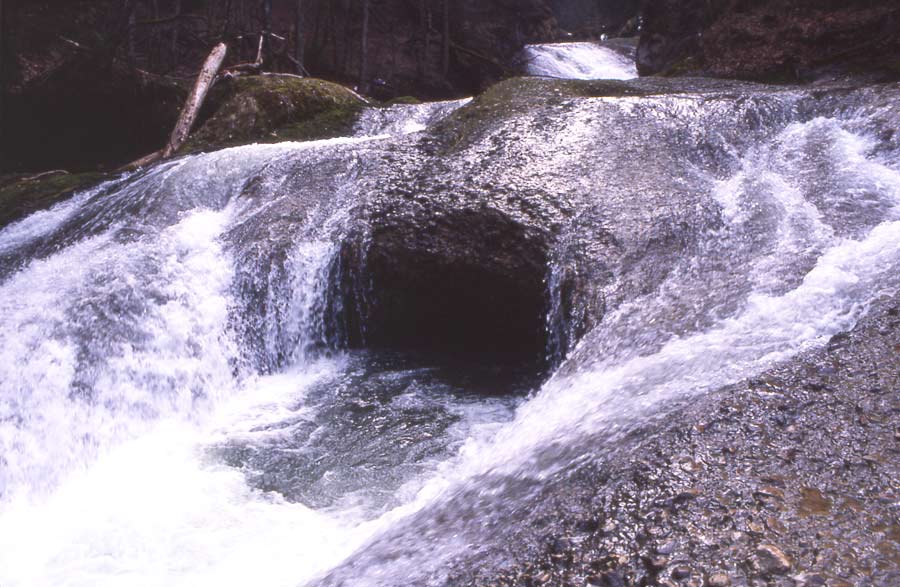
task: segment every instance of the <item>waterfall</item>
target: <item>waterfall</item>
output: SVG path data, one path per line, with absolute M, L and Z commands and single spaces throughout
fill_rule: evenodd
M 900 150 L 881 129 L 892 122 L 890 109 L 836 107 L 809 100 L 803 91 L 754 89 L 757 94 L 733 107 L 728 95 L 683 91 L 673 96 L 584 98 L 507 112 L 489 128 L 445 145 L 428 133 L 470 102 L 397 106 L 365 113 L 353 137 L 311 142 L 245 146 L 186 157 L 119 177 L 0 229 L 0 581 L 2 587 L 137 585 L 446 585 L 459 564 L 501 568 L 505 533 L 523 522 L 518 507 L 556 473 L 590 459 L 681 401 L 702 401 L 704 394 L 762 372 L 853 327 L 878 296 L 896 293 L 900 284 Z M 513 367 L 394 349 L 351 349 L 347 308 L 368 304 L 365 245 L 377 235 L 378 222 L 420 209 L 440 196 L 462 208 L 473 195 L 517 218 L 537 217 L 553 240 L 546 267 L 548 337 L 557 368 L 538 384 L 517 381 Z M 554 64 L 534 73 L 564 77 L 632 77 L 605 49 L 581 44 L 528 50 Z M 521 193 L 536 194 L 549 208 L 533 213 Z M 671 210 L 660 211 L 651 188 L 672 199 Z M 425 232 L 446 219 L 426 218 Z M 624 217 L 636 228 L 615 232 Z M 484 232 L 491 247 L 500 236 Z
M 406 521 L 394 525 L 327 577 L 323 585 L 388 586 L 402 581 L 425 585 L 452 584 L 452 570 L 465 561 L 502 568 L 503 560 L 493 560 L 493 528 L 501 528 L 520 502 L 579 459 L 589 459 L 598 446 L 615 445 L 648 420 L 665 416 L 667 405 L 682 402 L 756 374 L 853 327 L 873 299 L 900 291 L 900 171 L 896 151 L 885 157 L 872 157 L 877 141 L 849 130 L 859 121 L 817 118 L 788 125 L 783 131 L 742 155 L 732 176 L 708 178 L 723 220 L 722 226 L 710 232 L 694 257 L 683 259 L 657 291 L 616 308 L 571 351 L 566 362 L 535 396 L 518 408 L 514 419 L 491 435 L 471 439 L 455 459 L 449 460 L 405 508 Z M 739 300 L 709 326 L 686 327 L 680 314 L 692 312 L 693 299 L 678 299 L 695 286 L 709 287 L 721 255 L 736 263 L 727 267 L 729 283 L 716 282 Z M 816 185 L 810 184 L 808 173 L 817 174 Z M 649 324 L 656 337 L 645 337 Z M 666 335 L 667 322 L 675 329 Z
M 539 44 L 526 46 L 523 55 L 527 73 L 531 75 L 567 79 L 581 79 L 585 80 L 600 79 L 631 79 L 638 76 L 634 60 L 613 49 L 599 44 L 583 42 Z
M 358 136 L 401 135 L 422 131 L 455 111 L 471 102 L 471 98 L 451 101 L 416 104 L 397 104 L 386 107 L 369 109 L 363 113 L 356 125 L 354 132 Z

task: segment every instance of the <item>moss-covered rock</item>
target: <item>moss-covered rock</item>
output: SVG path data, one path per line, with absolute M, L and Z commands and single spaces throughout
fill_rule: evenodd
M 514 77 L 493 85 L 475 98 L 471 103 L 455 112 L 435 126 L 434 133 L 447 151 L 452 151 L 463 147 L 480 134 L 487 131 L 494 124 L 523 111 L 531 110 L 542 104 L 547 104 L 584 95 L 585 88 L 576 82 L 550 78 Z M 607 82 L 613 86 L 622 82 Z
M 36 211 L 47 208 L 71 195 L 73 191 L 85 188 L 98 183 L 108 176 L 104 173 L 86 173 L 78 174 L 56 173 L 32 179 L 21 175 L 12 175 L 0 176 L 0 228 Z
M 211 95 L 207 118 L 184 146 L 182 152 L 206 150 L 255 142 L 272 142 L 284 140 L 309 140 L 330 138 L 346 134 L 352 127 L 359 112 L 366 103 L 362 98 L 344 86 L 323 80 L 285 75 L 262 75 L 227 80 L 218 84 Z
M 464 147 L 479 136 L 504 120 L 524 111 L 534 112 L 544 108 L 553 109 L 568 101 L 584 98 L 637 97 L 656 95 L 711 92 L 722 93 L 734 92 L 736 96 L 754 85 L 746 82 L 734 82 L 729 80 L 650 77 L 630 80 L 573 80 L 533 77 L 515 77 L 495 84 L 478 96 L 468 105 L 456 111 L 434 127 L 433 134 L 447 152 Z

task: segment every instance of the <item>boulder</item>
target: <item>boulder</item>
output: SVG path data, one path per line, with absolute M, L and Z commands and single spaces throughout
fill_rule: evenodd
M 882 113 L 877 94 L 896 104 L 895 86 L 853 91 L 834 87 L 806 92 L 723 80 L 656 79 L 621 82 L 577 82 L 518 78 L 501 83 L 419 137 L 385 149 L 366 164 L 364 233 L 344 259 L 365 281 L 370 332 L 362 333 L 380 344 L 412 348 L 449 341 L 447 348 L 527 348 L 552 343 L 554 315 L 563 326 L 576 326 L 568 341 L 581 340 L 545 388 L 503 433 L 496 462 L 484 454 L 473 476 L 451 486 L 441 499 L 394 526 L 330 573 L 320 585 L 391 584 L 399 566 L 409 584 L 468 585 L 651 585 L 690 581 L 721 585 L 779 581 L 797 570 L 867 584 L 896 584 L 895 525 L 869 522 L 889 519 L 891 481 L 897 477 L 897 463 L 885 452 L 895 438 L 900 330 L 897 294 L 885 294 L 851 332 L 771 366 L 753 377 L 694 395 L 653 397 L 682 368 L 680 352 L 662 367 L 647 358 L 686 333 L 708 331 L 710 312 L 739 313 L 720 293 L 744 287 L 740 269 L 757 254 L 725 241 L 721 201 L 710 201 L 719 184 L 740 169 L 741 152 L 775 141 L 794 117 L 810 118 L 861 105 Z M 542 302 L 552 310 L 543 338 L 524 345 L 524 334 L 496 335 L 511 318 L 528 323 L 528 313 Z M 831 507 L 810 511 L 809 488 L 826 488 Z M 526 448 L 527 466 L 506 468 L 519 441 Z M 531 294 L 546 262 L 544 299 Z M 634 360 L 635 371 L 608 368 L 621 358 Z M 584 411 L 559 423 L 557 406 Z M 605 387 L 620 375 L 635 387 Z M 632 408 L 656 400 L 659 411 Z M 704 355 L 703 347 L 684 346 L 687 354 Z M 501 279 L 509 269 L 520 273 L 513 279 Z
M 648 119 L 637 123 L 613 101 L 593 97 L 639 96 L 661 92 L 680 93 L 679 83 L 658 81 L 590 82 L 536 78 L 517 78 L 501 82 L 421 135 L 409 137 L 363 159 L 362 181 L 353 188 L 365 196 L 360 228 L 345 243 L 338 270 L 340 309 L 350 346 L 380 347 L 502 354 L 543 368 L 559 359 L 614 306 L 665 279 L 659 260 L 677 258 L 706 228 L 718 222 L 714 204 L 703 192 L 673 181 L 672 168 L 688 170 L 690 163 L 665 148 L 668 141 L 678 140 L 668 121 Z M 646 134 L 658 139 L 651 149 L 638 144 Z M 720 89 L 710 82 L 705 88 L 714 96 Z M 568 105 L 568 115 L 560 116 L 560 105 Z M 638 123 L 640 130 L 622 132 Z
M 253 76 L 222 79 L 213 89 L 202 114 L 203 119 L 181 151 L 208 150 L 255 142 L 275 142 L 287 140 L 312 140 L 349 135 L 359 111 L 367 104 L 361 97 L 344 86 L 323 80 L 283 74 L 266 74 Z

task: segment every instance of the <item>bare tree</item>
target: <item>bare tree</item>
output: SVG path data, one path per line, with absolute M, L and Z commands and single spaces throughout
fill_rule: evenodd
M 368 62 L 370 6 L 369 0 L 362 0 L 362 20 L 361 43 L 360 61 L 359 88 L 361 92 L 367 91 L 368 79 Z
M 6 12 L 7 7 L 4 0 L 0 0 L 0 155 L 5 148 L 6 96 L 8 84 L 7 79 L 8 76 L 7 71 L 9 67 L 7 63 L 9 56 L 8 48 L 9 44 L 8 33 L 8 16 Z
M 129 64 L 133 66 L 136 61 L 136 41 L 135 37 L 136 31 L 136 12 L 133 0 L 124 0 L 124 13 L 127 19 L 126 30 L 126 40 L 127 56 Z
M 445 79 L 448 77 L 450 65 L 450 48 L 451 44 L 450 33 L 450 0 L 443 0 L 443 18 L 442 41 L 442 74 Z
M 303 75 L 306 73 L 304 64 L 305 54 L 305 44 L 306 40 L 305 33 L 305 17 L 303 8 L 303 0 L 296 0 L 295 5 L 295 39 L 294 54 L 295 64 L 298 74 Z
M 16 23 L 16 17 L 19 7 L 18 0 L 0 0 L 0 163 L 7 158 L 3 156 L 3 151 L 9 147 L 7 139 L 9 116 L 9 103 L 8 96 L 11 86 L 16 80 L 18 68 L 15 46 L 13 39 L 13 33 Z
M 428 0 L 420 0 L 419 5 L 419 40 L 418 71 L 418 78 L 424 79 L 427 69 L 427 59 L 429 48 L 429 29 L 428 24 L 429 16 L 427 6 Z
M 181 0 L 174 0 L 173 13 L 174 14 L 171 26 L 171 42 L 169 67 L 174 70 L 178 65 L 179 24 L 178 19 L 180 18 L 182 9 Z
M 262 20 L 261 43 L 262 41 L 261 50 L 258 59 L 261 57 L 261 65 L 269 62 L 272 53 L 271 48 L 272 20 L 272 0 L 262 0 L 261 4 Z

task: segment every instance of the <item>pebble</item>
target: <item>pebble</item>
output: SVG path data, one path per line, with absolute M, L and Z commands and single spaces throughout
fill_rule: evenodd
M 674 498 L 676 502 L 685 502 L 699 497 L 702 493 L 700 489 L 695 488 L 691 488 L 680 493 Z
M 821 575 L 804 573 L 794 576 L 793 578 L 797 587 L 825 587 L 827 583 L 825 579 Z
M 784 492 L 776 487 L 772 486 L 762 486 L 753 494 L 758 501 L 765 502 L 771 502 L 784 499 Z
M 880 455 L 872 453 L 863 455 L 862 460 L 868 463 L 875 465 L 882 464 L 884 460 Z
M 769 530 L 777 534 L 782 534 L 786 531 L 786 527 L 775 517 L 769 517 L 766 521 L 766 525 Z
M 675 551 L 677 547 L 677 543 L 673 541 L 670 541 L 656 548 L 656 553 L 663 555 L 671 555 Z
M 732 582 L 729 576 L 723 573 L 716 573 L 709 577 L 708 583 L 709 587 L 729 587 Z
M 784 552 L 774 545 L 768 544 L 762 544 L 756 550 L 756 557 L 757 567 L 762 574 L 769 575 L 778 575 L 787 573 L 791 568 L 793 564 L 791 560 Z

